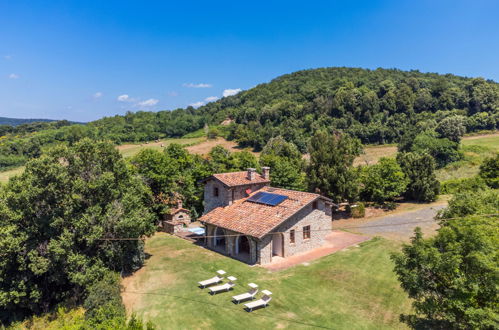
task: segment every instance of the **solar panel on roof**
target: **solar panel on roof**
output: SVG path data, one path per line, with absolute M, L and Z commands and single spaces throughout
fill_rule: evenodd
M 287 196 L 283 195 L 265 192 L 259 192 L 254 195 L 247 200 L 251 202 L 267 205 L 274 206 L 275 206 L 279 204 L 288 198 Z

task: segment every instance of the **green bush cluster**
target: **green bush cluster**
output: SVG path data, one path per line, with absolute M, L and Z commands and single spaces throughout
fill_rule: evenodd
M 485 182 L 482 178 L 478 177 L 472 177 L 470 178 L 464 178 L 448 180 L 441 183 L 441 194 L 454 194 L 463 192 L 468 191 L 476 191 L 488 188 Z

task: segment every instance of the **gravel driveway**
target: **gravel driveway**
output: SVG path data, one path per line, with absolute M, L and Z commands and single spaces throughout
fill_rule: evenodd
M 413 235 L 415 227 L 420 227 L 425 235 L 432 235 L 439 227 L 437 222 L 433 219 L 437 211 L 446 207 L 446 203 L 441 204 L 434 204 L 412 211 L 397 213 L 369 219 L 353 219 L 345 221 L 337 221 L 333 222 L 333 228 L 346 230 L 352 232 L 373 236 L 381 236 L 390 239 L 408 241 Z

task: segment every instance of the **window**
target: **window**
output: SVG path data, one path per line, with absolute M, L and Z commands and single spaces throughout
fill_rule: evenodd
M 290 230 L 290 243 L 295 243 L 295 230 Z
M 311 230 L 310 225 L 308 226 L 304 226 L 303 229 L 303 237 L 304 241 L 306 239 L 310 239 L 311 235 Z
M 313 209 L 317 209 L 318 207 L 318 202 L 316 201 L 315 200 L 312 204 Z
M 178 217 L 179 219 L 183 219 L 183 215 L 179 215 Z
M 218 197 L 219 195 L 219 191 L 218 187 L 214 187 L 214 192 L 213 193 L 215 197 Z

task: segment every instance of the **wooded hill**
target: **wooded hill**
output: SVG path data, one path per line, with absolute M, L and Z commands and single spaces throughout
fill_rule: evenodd
M 433 127 L 444 118 L 457 115 L 466 116 L 466 131 L 490 130 L 499 128 L 499 83 L 481 78 L 467 78 L 449 74 L 443 75 L 391 69 L 370 70 L 357 68 L 320 68 L 287 74 L 236 95 L 224 98 L 196 109 L 191 107 L 169 111 L 128 113 L 122 116 L 106 117 L 84 125 L 74 125 L 45 130 L 36 134 L 31 133 L 27 135 L 17 132 L 15 136 L 4 138 L 0 143 L 0 168 L 14 165 L 24 159 L 37 155 L 43 145 L 59 142 L 73 142 L 85 137 L 96 139 L 108 139 L 117 143 L 145 141 L 165 137 L 179 137 L 203 128 L 207 124 L 214 127 L 229 118 L 232 122 L 228 127 L 228 138 L 236 141 L 242 146 L 250 146 L 259 151 L 270 138 L 280 135 L 297 146 L 301 152 L 305 152 L 312 132 L 324 128 L 331 130 L 342 130 L 361 139 L 363 143 L 379 144 L 397 142 L 407 131 L 422 130 Z
M 196 109 L 190 107 L 173 111 L 152 113 L 142 112 L 102 119 L 89 124 L 105 133 L 111 140 L 124 141 L 133 141 L 156 138 L 161 135 L 172 137 L 180 136 L 201 128 L 204 124 L 217 125 L 227 118 L 233 119 L 230 136 L 244 146 L 252 146 L 260 150 L 272 136 L 280 135 L 293 142 L 303 151 L 312 132 L 320 128 L 342 129 L 360 138 L 364 143 L 385 143 L 397 141 L 405 131 L 416 124 L 433 120 L 438 121 L 447 116 L 456 114 L 469 116 L 468 131 L 497 128 L 499 104 L 499 85 L 491 80 L 465 78 L 449 74 L 443 75 L 414 71 L 388 70 L 384 69 L 370 70 L 355 68 L 322 68 L 300 71 L 282 76 L 231 97 L 226 97 Z

